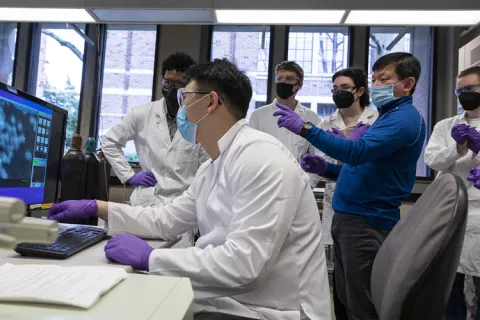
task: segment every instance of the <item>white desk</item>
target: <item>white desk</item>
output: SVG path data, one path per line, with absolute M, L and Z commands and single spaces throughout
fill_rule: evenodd
M 82 319 L 95 320 L 113 319 L 117 320 L 151 320 L 155 319 L 170 320 L 188 320 L 193 319 L 192 307 L 193 303 L 193 292 L 189 278 L 182 278 L 164 277 L 151 275 L 135 274 L 133 268 L 129 266 L 120 265 L 105 259 L 104 246 L 108 240 L 104 240 L 64 260 L 23 257 L 11 249 L 0 248 L 0 265 L 5 263 L 18 264 L 51 264 L 69 266 L 108 266 L 124 268 L 130 274 L 128 278 L 102 297 L 91 309 L 87 310 L 63 306 L 19 303 L 0 303 L 0 319 L 11 320 L 29 319 L 44 320 L 78 320 Z M 160 248 L 167 245 L 166 241 L 152 240 L 146 240 L 154 248 Z
M 132 267 L 118 264 L 110 261 L 105 258 L 104 248 L 109 238 L 100 242 L 88 248 L 83 250 L 72 256 L 64 260 L 26 257 L 24 257 L 12 250 L 8 249 L 0 248 L 0 265 L 5 263 L 18 264 L 50 264 L 72 266 L 112 266 L 124 268 L 129 274 L 134 271 Z M 153 248 L 160 248 L 167 245 L 167 242 L 159 240 L 146 240 Z M 72 225 L 61 224 L 61 229 Z
M 108 319 L 125 320 L 193 320 L 193 314 L 190 307 L 193 300 L 193 293 L 189 278 L 177 278 L 135 274 L 131 275 L 106 294 L 89 310 L 65 306 L 41 304 L 15 303 L 0 303 L 0 319 L 5 320 L 100 320 Z

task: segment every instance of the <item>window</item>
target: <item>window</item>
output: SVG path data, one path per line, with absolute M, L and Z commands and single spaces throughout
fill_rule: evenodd
M 85 41 L 72 29 L 67 28 L 65 24 L 43 24 L 42 27 L 36 91 L 36 96 L 68 111 L 67 128 L 65 146 L 65 152 L 70 148 L 72 136 L 77 132 L 77 128 L 79 113 L 79 104 L 83 70 Z M 80 25 L 80 28 L 85 29 L 85 25 Z
M 325 118 L 332 114 L 335 110 L 331 94 L 332 83 L 331 78 L 335 72 L 348 66 L 348 27 L 323 27 L 291 26 L 289 36 L 288 60 L 293 60 L 300 64 L 304 70 L 304 80 L 303 87 L 297 95 L 297 99 L 304 105 L 309 107 L 318 114 L 321 118 Z
M 156 26 L 152 25 L 109 25 L 107 31 L 106 49 L 103 76 L 103 83 L 99 122 L 98 142 L 99 144 L 104 134 L 123 119 L 130 109 L 135 106 L 151 102 L 153 93 L 153 84 L 156 38 Z M 124 149 L 125 156 L 129 162 L 139 162 L 133 141 L 129 141 Z
M 313 49 L 314 33 L 296 32 L 290 32 L 289 36 L 288 51 L 288 59 L 295 61 L 303 67 L 305 73 L 311 73 L 312 71 Z
M 236 64 L 239 69 L 245 72 L 251 81 L 253 92 L 252 98 L 247 115 L 247 120 L 258 105 L 264 105 L 267 98 L 268 72 L 269 60 L 270 28 L 258 26 L 215 26 L 213 30 L 211 56 L 212 60 L 218 58 L 226 58 L 230 61 Z
M 421 76 L 416 87 L 414 95 L 414 104 L 422 115 L 426 123 L 427 133 L 430 132 L 431 126 L 430 114 L 431 114 L 432 63 L 433 57 L 433 39 L 431 27 L 370 27 L 370 43 L 368 68 L 369 76 L 369 81 L 371 81 L 371 69 L 374 62 L 380 57 L 388 53 L 397 52 L 408 52 L 414 54 L 420 61 L 422 68 Z M 421 156 L 417 164 L 417 177 L 427 177 L 430 172 L 424 162 L 424 154 L 423 150 Z M 428 134 L 424 144 L 424 149 L 428 139 Z
M 17 23 L 0 23 L 0 82 L 2 82 L 11 85 L 12 83 L 12 79 L 14 63 L 15 53 L 15 49 L 17 34 Z

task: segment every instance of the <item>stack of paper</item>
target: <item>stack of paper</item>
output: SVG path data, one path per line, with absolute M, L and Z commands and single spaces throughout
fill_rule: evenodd
M 79 307 L 87 309 L 93 306 L 103 294 L 109 291 L 117 284 L 128 276 L 124 269 L 113 267 L 64 267 L 53 265 L 14 265 L 7 263 L 0 267 L 0 301 L 10 301 L 25 302 L 46 303 L 67 305 Z

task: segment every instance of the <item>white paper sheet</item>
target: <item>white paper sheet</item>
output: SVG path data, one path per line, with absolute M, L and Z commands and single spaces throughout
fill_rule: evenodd
M 32 302 L 68 305 L 87 309 L 93 306 L 103 294 L 109 291 L 117 284 L 128 276 L 124 269 L 112 267 L 64 267 L 53 265 L 14 265 L 7 263 L 0 267 L 0 301 Z

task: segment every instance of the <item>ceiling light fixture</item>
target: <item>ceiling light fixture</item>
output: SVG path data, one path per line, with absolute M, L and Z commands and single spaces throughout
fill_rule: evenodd
M 61 22 L 84 23 L 95 23 L 94 18 L 84 9 L 71 9 L 49 8 L 0 8 L 0 21 L 25 22 Z
M 467 11 L 453 10 L 446 11 L 432 10 L 352 10 L 346 19 L 345 24 L 354 25 L 384 25 L 388 26 L 393 25 L 400 25 L 404 26 L 413 25 L 444 26 L 451 26 L 474 25 L 480 21 L 480 11 L 471 10 Z
M 308 25 L 339 24 L 346 10 L 273 10 L 231 10 L 215 9 L 216 21 L 219 24 L 250 24 L 273 25 L 282 25 L 303 24 Z

